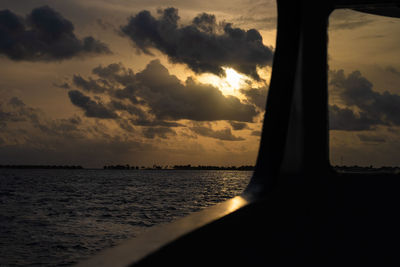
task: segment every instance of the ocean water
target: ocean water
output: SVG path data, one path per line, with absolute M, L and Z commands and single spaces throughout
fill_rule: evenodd
M 103 249 L 114 246 L 147 230 L 155 225 L 166 223 L 240 194 L 246 187 L 253 172 L 248 171 L 191 171 L 115 170 L 4 170 L 0 171 L 0 266 L 69 266 L 93 255 Z

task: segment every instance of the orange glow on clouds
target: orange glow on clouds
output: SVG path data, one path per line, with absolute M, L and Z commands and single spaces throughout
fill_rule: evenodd
M 220 89 L 225 96 L 230 95 L 235 96 L 241 98 L 240 89 L 246 87 L 247 83 L 245 82 L 250 79 L 244 75 L 239 73 L 233 69 L 228 67 L 224 67 L 225 73 L 225 77 L 221 77 L 211 74 L 203 74 L 198 77 L 199 82 L 211 84 L 216 87 Z

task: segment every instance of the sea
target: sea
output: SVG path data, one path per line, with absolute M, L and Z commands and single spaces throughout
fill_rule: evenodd
M 41 169 L 0 169 L 0 266 L 70 266 L 94 255 L 104 249 L 115 246 L 128 239 L 133 238 L 149 230 L 155 225 L 164 224 L 241 194 L 249 182 L 253 171 L 169 170 L 85 170 Z

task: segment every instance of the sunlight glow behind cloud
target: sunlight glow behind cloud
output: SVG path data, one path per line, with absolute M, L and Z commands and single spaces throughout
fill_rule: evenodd
M 226 77 L 220 77 L 213 74 L 205 74 L 198 76 L 198 80 L 203 83 L 207 83 L 212 85 L 220 89 L 225 96 L 230 95 L 242 98 L 240 91 L 241 88 L 246 87 L 251 78 L 244 75 L 240 74 L 233 69 L 228 67 L 222 67 L 225 71 Z

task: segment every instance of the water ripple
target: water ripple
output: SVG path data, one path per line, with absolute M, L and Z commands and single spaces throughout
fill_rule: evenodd
M 252 172 L 228 171 L 155 171 L 103 170 L 0 170 L 0 266 L 69 266 L 102 250 L 120 243 L 124 240 L 136 236 L 154 225 L 165 223 L 225 200 L 240 194 L 249 182 Z

